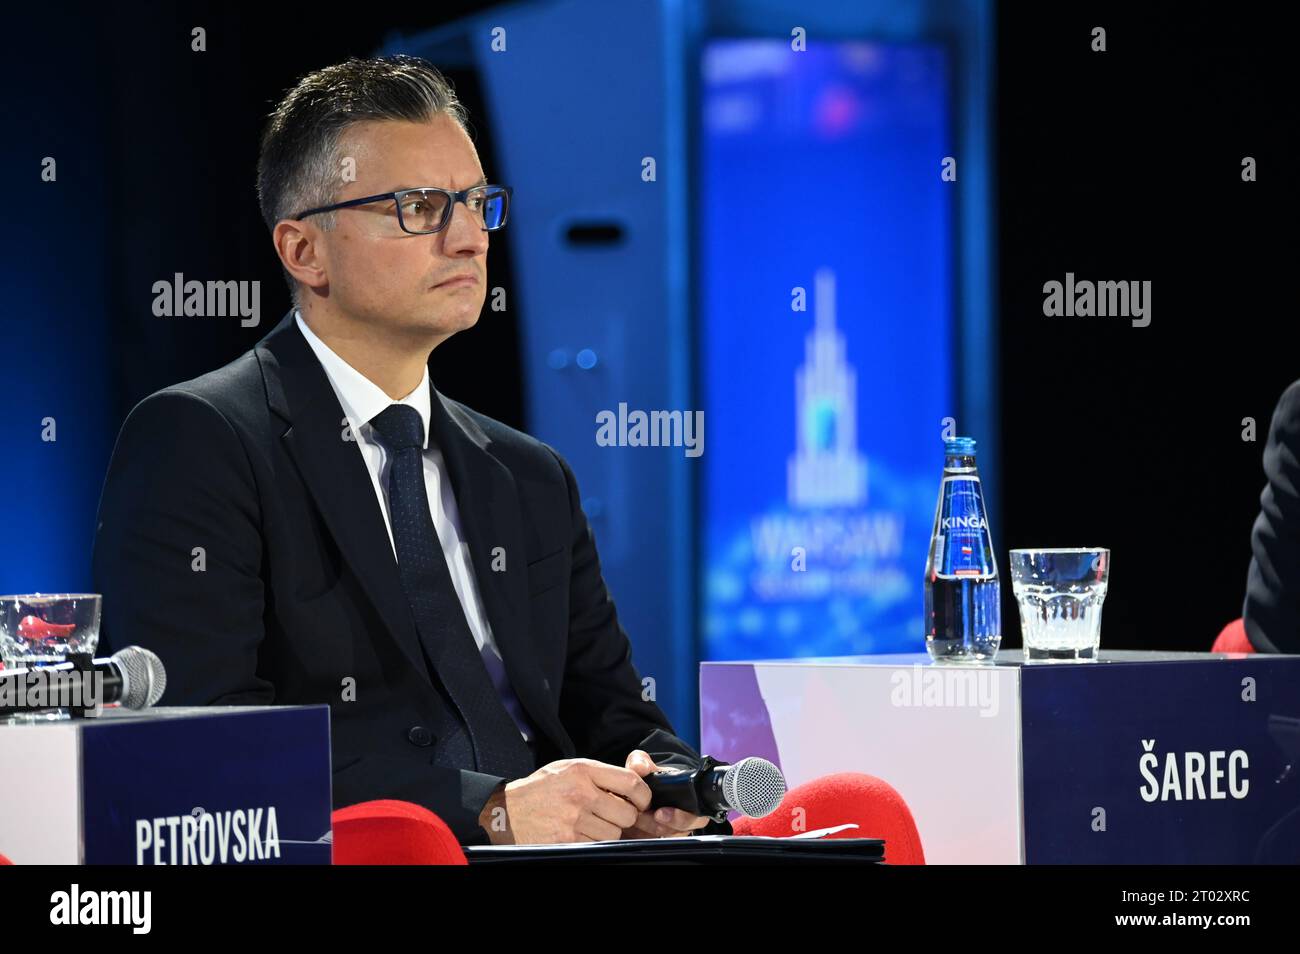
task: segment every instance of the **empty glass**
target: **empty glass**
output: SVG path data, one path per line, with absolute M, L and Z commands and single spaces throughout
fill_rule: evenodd
M 1019 609 L 1025 656 L 1032 660 L 1094 660 L 1099 652 L 1102 605 L 1107 591 L 1110 551 L 1103 548 L 1047 548 L 1010 550 L 1009 574 Z

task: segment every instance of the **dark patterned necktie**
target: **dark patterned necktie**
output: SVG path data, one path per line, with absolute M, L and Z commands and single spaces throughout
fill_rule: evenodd
M 369 421 L 392 451 L 388 482 L 389 511 L 401 580 L 434 674 L 463 717 L 469 736 L 467 747 L 459 726 L 452 728 L 451 738 L 439 738 L 440 755 L 455 757 L 458 749 L 467 749 L 477 771 L 513 779 L 531 774 L 536 769 L 534 757 L 496 691 L 456 593 L 431 514 L 424 476 L 423 458 L 424 428 L 418 411 L 409 405 L 393 404 Z

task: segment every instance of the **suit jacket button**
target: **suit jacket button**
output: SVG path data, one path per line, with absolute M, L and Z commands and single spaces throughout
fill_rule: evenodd
M 434 735 L 431 730 L 423 726 L 413 726 L 408 732 L 408 739 L 413 745 L 424 747 L 434 744 Z

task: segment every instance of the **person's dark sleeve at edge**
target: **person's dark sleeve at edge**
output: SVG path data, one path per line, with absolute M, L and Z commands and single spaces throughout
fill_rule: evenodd
M 1244 625 L 1249 642 L 1261 653 L 1300 653 L 1300 380 L 1290 385 L 1281 397 L 1272 417 L 1263 462 L 1267 483 L 1260 496 L 1261 508 L 1251 534 L 1252 555 L 1243 610 Z

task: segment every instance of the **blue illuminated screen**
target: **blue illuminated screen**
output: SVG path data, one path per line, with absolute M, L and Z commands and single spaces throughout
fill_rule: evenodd
M 953 192 L 960 180 L 951 145 L 948 53 L 937 43 L 813 42 L 802 52 L 779 40 L 731 39 L 708 42 L 703 52 L 699 201 L 701 290 L 699 383 L 707 437 L 701 461 L 701 659 L 775 658 L 924 650 L 922 577 L 942 469 L 941 421 L 954 413 Z

